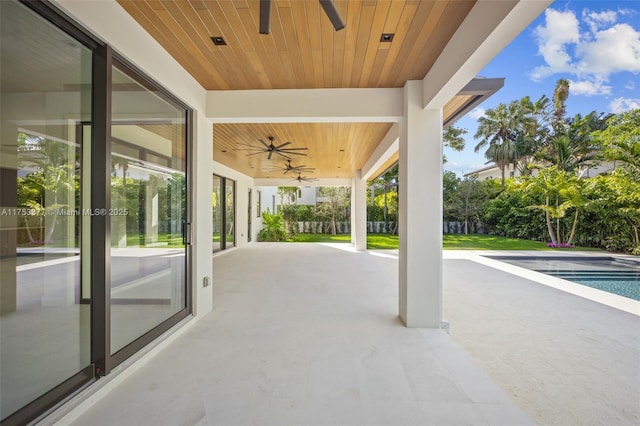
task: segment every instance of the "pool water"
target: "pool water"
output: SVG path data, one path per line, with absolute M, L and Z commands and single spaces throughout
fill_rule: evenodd
M 493 259 L 584 285 L 618 295 L 640 301 L 640 261 L 616 259 L 611 257 L 577 258 L 556 257 L 546 258 L 540 258 L 497 256 L 492 256 Z

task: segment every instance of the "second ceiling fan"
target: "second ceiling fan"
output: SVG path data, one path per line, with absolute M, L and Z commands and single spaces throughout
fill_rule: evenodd
M 332 0 L 319 0 L 319 2 L 336 31 L 343 29 L 345 25 Z M 270 24 L 271 6 L 272 0 L 260 0 L 260 15 L 259 34 L 270 34 Z

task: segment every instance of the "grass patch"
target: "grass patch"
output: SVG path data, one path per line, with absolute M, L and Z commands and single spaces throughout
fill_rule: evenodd
M 367 234 L 367 249 L 398 249 L 399 245 L 398 235 L 380 234 Z
M 351 234 L 345 234 L 331 235 L 329 234 L 297 234 L 293 237 L 286 240 L 289 242 L 306 242 L 321 243 L 325 242 L 338 243 L 350 243 L 351 239 Z M 367 249 L 398 249 L 398 235 L 378 234 L 367 234 Z
M 340 234 L 336 235 L 324 234 L 309 234 L 306 233 L 302 234 L 297 234 L 292 237 L 287 239 L 288 242 L 301 242 L 324 243 L 330 242 L 337 243 L 348 243 L 352 240 L 350 234 Z
M 488 235 L 484 235 L 474 234 L 470 235 L 454 234 L 445 234 L 443 237 L 443 249 L 456 250 L 549 250 L 545 242 L 526 240 Z
M 443 237 L 443 249 L 456 250 L 526 250 L 549 251 L 553 250 L 564 251 L 580 250 L 593 251 L 598 251 L 598 249 L 580 247 L 556 249 L 549 248 L 545 242 L 526 240 L 522 239 L 508 238 L 498 236 L 477 234 L 468 235 L 456 234 L 445 234 Z
M 596 251 L 598 249 L 577 247 L 570 249 L 554 249 L 547 247 L 547 244 L 543 242 L 501 237 L 497 236 L 475 234 L 471 235 L 451 234 L 443 235 L 443 250 L 543 250 L 547 251 L 554 250 L 564 251 L 579 250 Z M 399 249 L 398 235 L 381 234 L 367 234 L 367 249 Z M 298 234 L 286 241 L 293 242 L 334 242 L 350 243 L 350 234 L 342 234 L 334 236 L 326 234 Z
M 128 247 L 148 247 L 171 248 L 183 248 L 184 246 L 182 236 L 178 234 L 159 233 L 157 241 L 158 242 L 147 245 L 145 241 L 144 237 L 137 234 L 127 234 L 126 238 Z

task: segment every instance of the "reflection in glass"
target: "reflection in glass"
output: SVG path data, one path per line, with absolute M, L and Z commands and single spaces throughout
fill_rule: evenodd
M 229 179 L 225 179 L 225 209 L 226 213 L 225 218 L 225 232 L 226 230 L 225 248 L 233 247 L 235 244 L 235 216 L 234 212 L 235 206 L 235 181 Z
M 222 180 L 219 176 L 213 175 L 213 182 L 212 204 L 213 210 L 213 251 L 215 252 L 223 249 L 221 236 L 222 232 L 222 205 L 224 200 L 221 197 L 221 192 Z
M 91 118 L 91 51 L 17 2 L 4 0 L 0 4 L 1 25 L 1 62 L 0 222 L 0 419 L 6 417 L 90 365 L 90 304 L 81 304 L 81 290 L 87 283 L 82 282 L 81 264 L 89 250 L 81 243 L 83 235 L 88 234 L 88 224 L 81 219 L 81 205 L 90 188 L 82 176 L 86 169 L 85 155 L 89 150 L 90 125 L 81 125 Z
M 183 236 L 186 202 L 186 111 L 170 103 L 158 93 L 149 90 L 115 67 L 113 73 L 112 111 L 111 202 L 110 218 L 111 226 L 111 353 L 116 352 L 162 322 L 186 307 L 185 246 Z

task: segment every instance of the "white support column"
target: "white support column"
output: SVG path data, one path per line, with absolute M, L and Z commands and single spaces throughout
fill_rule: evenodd
M 193 201 L 192 236 L 194 244 L 192 277 L 193 283 L 193 314 L 202 315 L 212 310 L 213 304 L 212 267 L 212 244 L 211 237 L 213 232 L 212 223 L 213 159 L 213 127 L 211 123 L 202 112 L 196 112 L 194 119 L 193 164 Z M 208 278 L 209 285 L 205 287 L 205 278 Z
M 422 108 L 422 81 L 408 81 L 404 88 L 404 117 L 400 126 L 399 143 L 400 147 L 399 176 L 399 309 L 401 319 L 407 327 L 441 328 L 442 315 L 442 109 L 430 109 L 426 110 Z
M 367 236 L 366 221 L 366 180 L 361 178 L 361 170 L 357 170 L 352 180 L 351 191 L 351 244 L 354 245 L 357 251 L 365 251 L 367 246 L 366 240 Z

